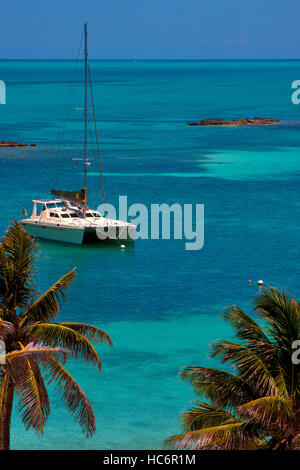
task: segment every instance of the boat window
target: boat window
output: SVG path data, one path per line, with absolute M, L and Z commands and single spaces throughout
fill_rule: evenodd
M 72 213 L 69 215 L 73 218 L 77 218 L 79 215 L 76 213 Z
M 69 214 L 65 213 L 61 214 L 61 217 L 64 218 L 69 218 L 70 217 Z
M 48 208 L 46 209 L 51 209 L 56 207 L 54 203 L 47 203 L 46 207 Z
M 61 202 L 57 202 L 56 205 L 56 207 L 60 208 L 61 207 L 65 207 L 65 203 Z
M 57 215 L 55 213 L 51 212 L 50 213 L 50 217 L 54 217 Z
M 55 217 L 58 218 L 59 218 L 58 214 L 55 214 Z
M 93 214 L 92 213 L 88 213 L 87 211 L 86 216 L 87 217 L 93 217 Z
M 93 216 L 96 217 L 100 217 L 101 216 L 100 213 L 94 212 L 93 211 Z

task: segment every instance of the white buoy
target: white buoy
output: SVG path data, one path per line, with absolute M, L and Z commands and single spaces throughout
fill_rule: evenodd
M 120 246 L 121 249 L 125 249 L 126 245 L 123 244 L 121 245 Z
M 257 283 L 260 287 L 261 286 L 263 285 L 263 280 L 258 280 Z

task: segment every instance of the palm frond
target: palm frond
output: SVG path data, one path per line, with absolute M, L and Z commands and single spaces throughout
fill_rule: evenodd
M 248 382 L 251 386 L 260 396 L 265 395 L 274 395 L 278 390 L 278 384 L 265 363 L 249 348 L 242 345 L 227 341 L 218 341 L 212 345 L 212 350 L 211 357 L 214 357 L 218 355 L 222 355 L 222 362 L 230 362 L 237 370 L 239 375 L 244 381 Z
M 199 429 L 217 426 L 223 424 L 229 424 L 239 422 L 239 419 L 232 414 L 227 411 L 223 408 L 219 407 L 203 402 L 196 401 L 193 406 L 181 415 L 180 420 L 182 424 L 186 431 L 190 431 L 199 430 Z
M 257 313 L 263 320 L 273 341 L 276 345 L 278 361 L 281 367 L 286 385 L 289 394 L 295 394 L 297 391 L 300 373 L 300 364 L 294 364 L 291 359 L 293 352 L 293 342 L 300 339 L 300 308 L 298 302 L 290 295 L 273 287 L 268 287 L 261 291 L 255 302 Z
M 1 339 L 5 342 L 7 341 L 9 337 L 13 336 L 14 332 L 15 334 L 15 329 L 14 324 L 8 321 L 6 321 L 1 318 L 0 319 L 0 339 Z
M 237 306 L 233 305 L 233 306 L 228 307 L 223 311 L 222 316 L 225 320 L 229 322 L 236 332 L 238 338 L 250 344 L 248 345 L 254 346 L 258 343 L 265 343 L 270 344 L 270 340 L 265 334 L 257 323 L 247 314 L 241 309 Z
M 94 326 L 86 324 L 81 323 L 69 322 L 59 322 L 57 324 L 71 329 L 81 334 L 86 337 L 89 341 L 96 343 L 108 343 L 111 347 L 113 346 L 112 341 L 108 334 L 102 330 Z
M 45 377 L 49 384 L 55 383 L 57 389 L 62 395 L 67 407 L 81 427 L 82 431 L 86 434 L 87 437 L 93 435 L 96 429 L 95 418 L 92 407 L 87 397 L 81 388 L 66 370 L 53 356 L 49 354 L 47 365 L 47 373 Z
M 97 366 L 100 371 L 101 369 L 101 361 L 95 349 L 88 339 L 80 333 L 63 325 L 55 323 L 37 323 L 24 328 L 24 332 L 29 340 L 36 342 L 41 342 L 49 346 L 60 346 L 66 348 L 70 351 L 70 357 L 76 358 L 80 357 L 87 363 L 91 363 Z
M 20 224 L 14 221 L 9 228 L 7 233 L 3 238 L 0 247 L 0 294 L 1 302 L 9 311 L 14 311 L 16 307 L 22 308 L 26 308 L 29 303 L 32 299 L 36 292 L 33 283 L 33 278 L 35 274 L 35 270 L 33 266 L 33 262 L 37 256 L 38 245 L 21 226 Z
M 56 317 L 57 314 L 61 305 L 62 300 L 64 300 L 65 296 L 65 292 L 75 277 L 75 268 L 61 278 L 54 284 L 43 294 L 37 299 L 30 306 L 22 315 L 22 326 L 27 325 L 31 323 L 37 322 L 48 321 Z
M 172 449 L 199 450 L 244 450 L 257 448 L 259 444 L 260 432 L 260 428 L 255 422 L 240 422 L 226 424 L 189 432 L 182 434 L 172 436 L 164 441 L 164 447 Z
M 18 370 L 23 372 L 18 374 L 18 379 L 16 383 L 16 391 L 19 396 L 18 410 L 21 414 L 23 423 L 26 429 L 27 430 L 32 428 L 38 433 L 43 434 L 43 428 L 50 411 L 50 407 L 48 394 L 43 381 L 37 361 L 33 358 L 28 359 L 27 357 L 22 358 L 18 357 L 19 362 L 23 361 L 23 367 L 18 366 Z
M 15 383 L 18 383 L 19 377 L 20 375 L 24 374 L 24 358 L 35 359 L 43 363 L 47 362 L 48 352 L 64 361 L 69 351 L 60 347 L 51 347 L 39 345 L 40 344 L 28 343 L 23 349 L 19 350 L 15 350 L 7 353 L 3 355 L 3 359 L 5 362 L 5 367 L 9 372 L 10 376 Z
M 266 396 L 246 403 L 238 407 L 238 412 L 248 419 L 253 418 L 262 425 L 267 427 L 271 425 L 278 426 L 282 428 L 286 426 L 290 426 L 295 418 L 294 412 L 291 407 L 291 403 L 290 399 L 285 398 L 278 396 Z
M 238 338 L 243 341 L 244 345 L 251 348 L 260 359 L 267 363 L 269 368 L 276 367 L 278 362 L 275 346 L 257 323 L 239 307 L 233 305 L 225 309 L 222 316 L 225 320 L 229 322 L 235 331 Z
M 23 228 L 20 223 L 14 220 L 7 230 L 6 233 L 2 239 L 2 243 L 1 244 L 5 250 L 9 255 L 11 261 L 17 265 L 22 264 L 25 260 L 22 258 L 26 258 L 26 263 L 32 264 L 37 257 L 39 249 L 39 245 Z
M 250 384 L 245 381 L 240 377 L 229 372 L 217 369 L 204 367 L 184 367 L 180 372 L 180 378 L 184 380 L 189 380 L 196 394 L 206 396 L 214 405 L 233 408 L 248 401 L 253 399 L 257 396 Z
M 12 267 L 9 263 L 8 257 L 6 253 L 5 249 L 2 243 L 0 245 L 0 290 L 1 302 L 3 305 L 3 302 L 5 294 L 9 287 L 9 283 L 11 275 Z
M 262 289 L 255 302 L 255 307 L 258 315 L 261 316 L 269 328 L 268 329 L 269 333 L 273 336 L 276 341 L 284 339 L 290 343 L 299 338 L 299 323 L 300 309 L 298 304 L 294 298 L 290 295 L 273 287 L 270 287 Z

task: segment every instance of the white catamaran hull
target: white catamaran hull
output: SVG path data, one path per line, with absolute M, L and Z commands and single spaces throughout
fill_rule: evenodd
M 75 244 L 80 244 L 94 242 L 114 241 L 125 242 L 134 242 L 136 232 L 135 227 L 121 226 L 115 228 L 109 227 L 107 231 L 105 227 L 68 227 L 60 225 L 60 226 L 52 224 L 41 224 L 32 222 L 20 221 L 25 230 L 31 235 L 37 238 L 47 239 L 55 241 L 70 243 Z
M 59 226 L 51 225 L 40 225 L 32 223 L 22 222 L 21 223 L 25 230 L 31 235 L 35 237 L 40 238 L 69 243 L 78 244 L 82 244 L 84 235 L 84 228 L 71 228 Z

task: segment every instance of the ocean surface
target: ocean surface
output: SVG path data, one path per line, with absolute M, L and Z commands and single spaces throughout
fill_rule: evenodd
M 153 203 L 205 204 L 205 240 L 203 250 L 187 252 L 184 240 L 137 240 L 134 246 L 122 250 L 117 246 L 75 246 L 42 241 L 36 281 L 42 292 L 70 269 L 77 265 L 77 278 L 69 289 L 58 320 L 84 322 L 102 327 L 111 337 L 115 346 L 111 349 L 106 345 L 97 346 L 103 365 L 102 373 L 81 363 L 69 361 L 68 368 L 88 395 L 96 414 L 97 432 L 91 439 L 85 438 L 55 391 L 51 390 L 51 413 L 42 438 L 25 429 L 16 411 L 12 414 L 11 445 L 12 449 L 160 449 L 165 438 L 180 431 L 178 416 L 192 403 L 193 395 L 189 385 L 178 380 L 178 370 L 187 365 L 222 367 L 218 360 L 209 359 L 209 345 L 218 338 L 232 339 L 232 331 L 220 318 L 221 311 L 230 304 L 236 304 L 250 312 L 258 289 L 256 281 L 286 289 L 299 299 L 300 145 L 300 107 L 291 103 L 292 82 L 300 77 L 300 61 L 201 61 L 197 62 L 91 61 L 91 68 L 107 201 L 117 205 L 119 195 L 127 195 L 129 204 L 142 203 L 149 207 Z M 36 147 L 0 149 L 0 185 L 2 197 L 0 209 L 0 230 L 2 235 L 11 220 L 21 218 L 23 205 L 30 214 L 33 198 L 48 198 L 52 189 L 80 189 L 82 185 L 82 165 L 71 158 L 82 158 L 83 130 L 83 100 L 82 66 L 70 61 L 0 61 L 0 78 L 7 84 L 7 105 L 0 105 L 0 140 L 36 143 Z M 190 127 L 185 122 L 207 118 L 255 117 L 276 117 L 282 121 L 273 126 L 220 128 Z M 88 179 L 89 204 L 95 207 L 101 202 L 97 160 L 91 163 Z M 89 148 L 89 156 L 96 156 L 93 142 Z

